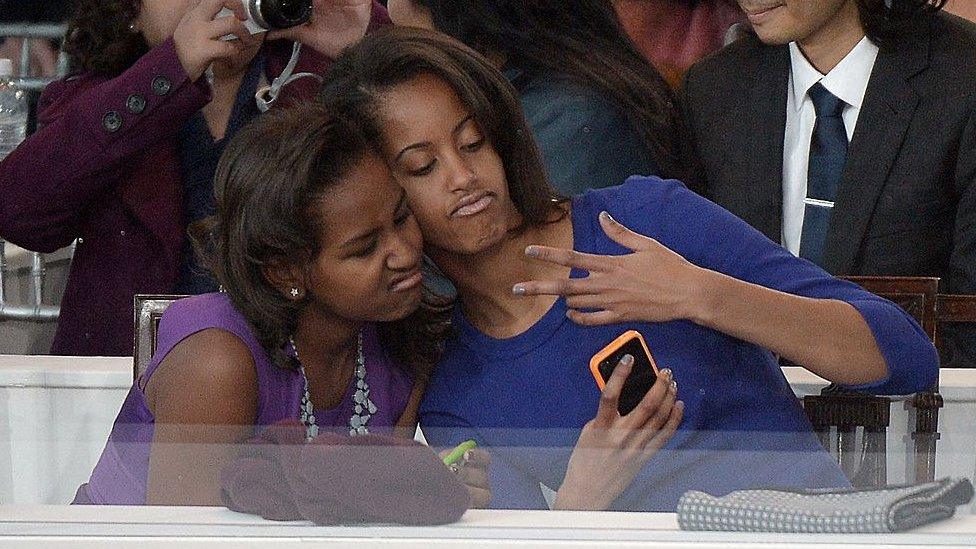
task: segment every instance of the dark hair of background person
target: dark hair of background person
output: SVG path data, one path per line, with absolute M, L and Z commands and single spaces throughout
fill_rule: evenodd
M 141 0 L 77 0 L 74 14 L 69 20 L 63 48 L 69 60 L 69 73 L 89 72 L 101 76 L 114 77 L 119 75 L 131 66 L 149 50 L 148 46 L 140 33 L 131 31 L 130 27 L 139 15 L 141 8 Z
M 384 143 L 379 105 L 383 92 L 427 73 L 440 78 L 455 91 L 499 155 L 503 164 L 512 201 L 523 218 L 523 227 L 539 226 L 552 221 L 561 210 L 559 204 L 567 201 L 553 189 L 547 178 L 542 157 L 526 121 L 515 89 L 499 70 L 484 57 L 456 40 L 439 33 L 410 27 L 394 27 L 370 34 L 356 45 L 349 48 L 336 60 L 326 76 L 320 99 L 331 105 L 333 111 L 364 122 L 363 133 L 378 143 Z
M 686 131 L 672 91 L 663 77 L 639 52 L 626 35 L 609 0 L 411 0 L 429 10 L 436 28 L 488 56 L 502 55 L 507 65 L 529 72 L 548 71 L 567 77 L 579 84 L 598 91 L 625 113 L 665 177 L 689 180 L 696 171 Z
M 244 128 L 232 139 L 220 160 L 215 177 L 216 215 L 191 227 L 192 238 L 198 252 L 237 308 L 254 328 L 259 341 L 278 366 L 297 368 L 293 358 L 282 349 L 294 332 L 300 315 L 310 298 L 298 302 L 287 299 L 264 275 L 265 267 L 281 263 L 304 263 L 313 260 L 321 250 L 318 202 L 366 154 L 378 154 L 356 125 L 335 115 L 319 103 L 311 103 L 269 112 Z M 396 363 L 415 379 L 428 375 L 439 356 L 446 327 L 442 314 L 422 305 L 415 313 L 403 320 L 377 325 L 382 347 Z
M 879 44 L 884 44 L 903 31 L 908 24 L 917 16 L 937 12 L 945 6 L 947 0 L 892 0 L 890 7 L 886 4 L 886 0 L 855 0 L 859 13 L 861 23 L 868 38 Z

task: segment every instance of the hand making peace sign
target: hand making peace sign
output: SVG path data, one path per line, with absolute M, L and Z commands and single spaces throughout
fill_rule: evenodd
M 529 296 L 544 295 L 565 296 L 568 309 L 567 317 L 580 325 L 598 325 L 637 321 L 656 322 L 693 318 L 697 311 L 702 287 L 697 281 L 700 274 L 704 271 L 654 239 L 635 233 L 615 220 L 606 212 L 601 212 L 599 220 L 602 228 L 612 240 L 634 252 L 630 254 L 618 256 L 588 254 L 571 250 L 540 246 L 529 246 L 525 252 L 527 256 L 543 261 L 587 271 L 589 275 L 585 278 L 573 279 L 525 281 L 515 285 L 513 291 L 516 295 Z M 585 313 L 582 309 L 594 310 Z

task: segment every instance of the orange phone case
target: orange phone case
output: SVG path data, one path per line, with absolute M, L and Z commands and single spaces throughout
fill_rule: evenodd
M 627 342 L 635 338 L 639 341 L 655 373 L 658 374 L 658 369 L 654 360 L 644 339 L 640 333 L 634 330 L 630 330 L 623 333 L 593 356 L 590 362 L 590 369 L 600 390 L 604 389 L 606 382 L 603 378 L 599 370 L 599 364 Z

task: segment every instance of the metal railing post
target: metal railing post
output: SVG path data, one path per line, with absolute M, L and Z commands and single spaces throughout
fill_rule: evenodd
M 26 304 L 16 306 L 7 303 L 6 283 L 10 280 L 7 275 L 11 268 L 6 251 L 6 243 L 0 238 L 0 321 L 9 320 L 16 320 L 32 322 L 50 322 L 58 320 L 60 310 L 58 306 L 43 305 L 46 269 L 46 261 L 42 254 L 34 252 L 30 253 L 29 284 L 29 297 L 25 299 Z M 5 23 L 0 25 L 0 37 L 21 38 L 20 63 L 20 77 L 13 82 L 21 89 L 39 92 L 54 79 L 30 77 L 31 39 L 60 39 L 66 34 L 66 25 L 54 24 Z M 61 52 L 58 59 L 57 77 L 62 77 L 67 73 L 68 65 L 67 57 Z M 74 244 L 70 253 L 73 257 Z

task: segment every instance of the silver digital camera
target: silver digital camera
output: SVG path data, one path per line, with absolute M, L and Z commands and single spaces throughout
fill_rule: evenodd
M 275 30 L 285 29 L 301 25 L 309 21 L 312 14 L 313 0 L 241 0 L 247 17 L 245 25 L 252 34 Z M 233 16 L 233 12 L 225 7 L 218 15 L 218 17 Z

